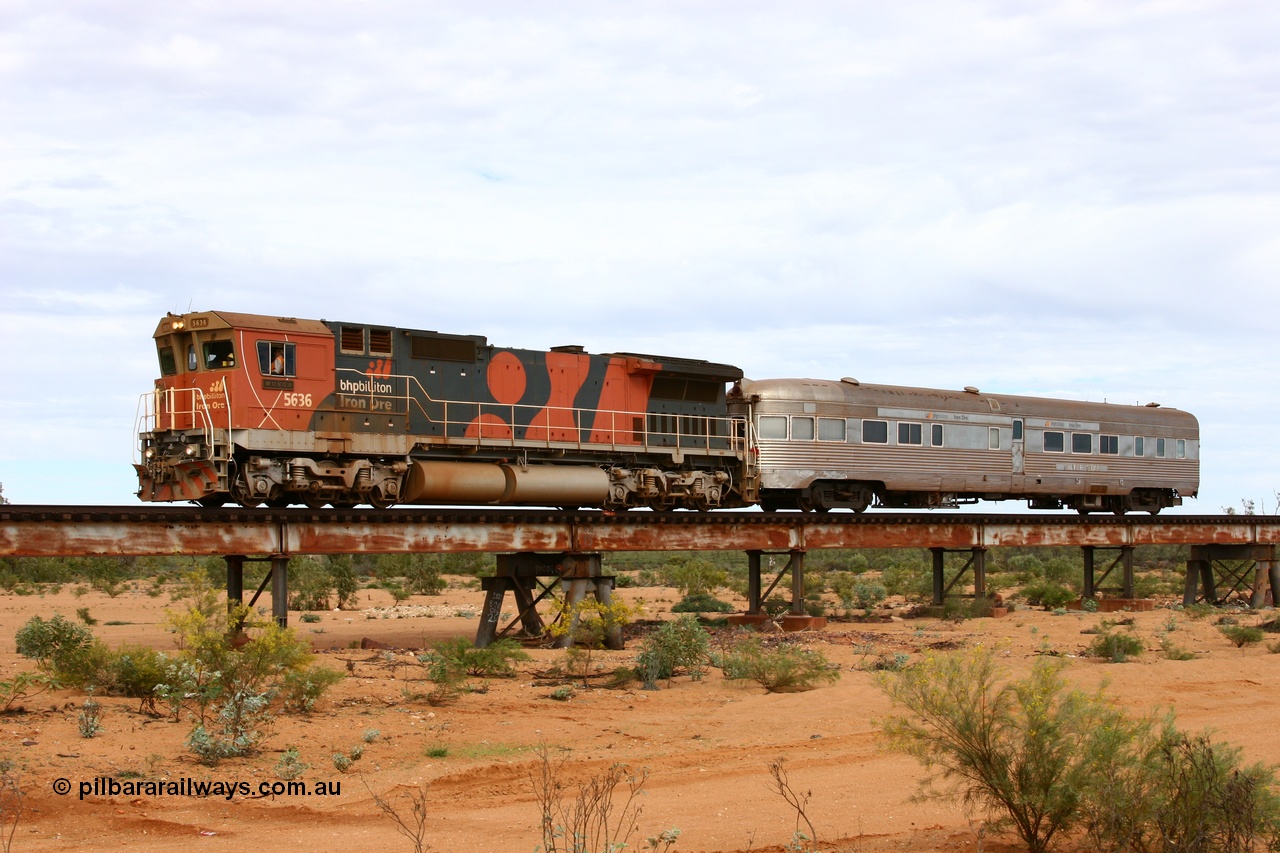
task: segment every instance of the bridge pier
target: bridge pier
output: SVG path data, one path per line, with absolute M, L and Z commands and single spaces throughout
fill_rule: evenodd
M 520 552 L 498 555 L 495 575 L 480 581 L 486 594 L 475 642 L 476 647 L 483 648 L 509 633 L 518 621 L 525 634 L 536 637 L 544 635 L 546 628 L 536 609 L 537 604 L 552 594 L 556 585 L 555 581 L 542 585 L 538 578 L 549 577 L 558 579 L 568 608 L 573 608 L 590 593 L 605 607 L 612 603 L 613 577 L 603 575 L 600 553 L 561 553 L 551 554 Z M 504 626 L 500 625 L 503 604 L 507 590 L 513 592 L 518 610 L 516 617 Z M 603 638 L 608 649 L 622 649 L 624 645 L 621 628 L 614 628 Z M 569 632 L 557 639 L 555 646 L 561 648 L 572 645 L 572 626 Z
M 1101 590 L 1101 585 L 1118 565 L 1122 567 L 1122 580 L 1119 589 L 1121 598 L 1128 600 L 1135 599 L 1134 584 L 1134 546 L 1107 547 L 1086 545 L 1082 547 L 1084 574 L 1081 600 L 1094 599 Z M 1095 556 L 1096 551 L 1118 551 L 1117 556 L 1104 571 L 1101 577 L 1096 577 Z
M 729 617 L 730 624 L 739 625 L 759 626 L 770 620 L 763 604 L 785 576 L 790 575 L 791 585 L 791 600 L 788 611 L 781 619 L 782 630 L 794 631 L 825 626 L 826 617 L 809 616 L 805 608 L 804 565 L 805 550 L 793 549 L 788 551 L 774 551 L 750 550 L 746 552 L 748 560 L 748 581 L 747 610 L 745 614 L 736 614 Z M 788 560 L 769 585 L 767 589 L 763 589 L 762 556 L 779 556 L 786 555 Z
M 270 567 L 248 605 L 253 607 L 270 582 L 272 590 L 272 617 L 280 627 L 288 627 L 288 556 L 278 555 L 267 558 L 252 558 L 242 555 L 226 555 L 223 557 L 227 568 L 227 579 L 226 583 L 228 612 L 233 613 L 244 604 L 243 597 L 244 564 L 248 562 L 270 562 Z M 239 632 L 241 626 L 236 624 L 233 633 Z
M 932 605 L 937 606 L 944 606 L 947 595 L 968 572 L 972 569 L 974 590 L 973 597 L 975 601 L 986 599 L 986 548 L 978 547 L 967 549 L 948 549 L 940 547 L 931 547 L 933 570 L 932 585 L 933 593 Z M 949 582 L 946 580 L 945 559 L 947 553 L 967 553 L 970 557 Z
M 1191 545 L 1186 571 L 1183 604 L 1189 606 L 1201 600 L 1211 604 L 1218 604 L 1248 588 L 1250 606 L 1256 608 L 1265 606 L 1269 587 L 1272 603 L 1280 602 L 1280 565 L 1277 561 L 1277 546 L 1253 544 L 1237 545 L 1225 544 Z M 1220 582 L 1226 589 L 1225 594 L 1220 594 Z

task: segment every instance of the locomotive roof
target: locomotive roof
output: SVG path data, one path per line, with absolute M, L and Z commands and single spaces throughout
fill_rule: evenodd
M 199 311 L 182 314 L 168 313 L 160 322 L 153 337 L 160 337 L 171 333 L 175 330 L 172 324 L 181 321 L 187 329 L 199 328 L 206 329 L 246 328 L 287 333 L 330 334 L 329 330 L 319 321 L 296 318 L 218 311 Z M 195 319 L 201 319 L 207 322 L 198 326 L 191 322 Z
M 860 383 L 842 380 L 785 379 L 744 380 L 741 387 L 746 397 L 780 401 L 813 402 L 843 402 L 851 404 L 911 409 L 998 414 L 1011 417 L 1109 421 L 1139 421 L 1145 424 L 1197 428 L 1196 419 L 1189 413 L 1161 406 L 1085 402 L 1053 398 L 991 394 L 968 390 L 961 391 Z

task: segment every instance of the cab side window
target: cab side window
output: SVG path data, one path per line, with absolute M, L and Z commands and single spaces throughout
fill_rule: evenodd
M 220 341 L 216 340 L 207 342 L 203 345 L 204 367 L 208 370 L 218 370 L 234 368 L 235 364 L 234 348 L 231 341 Z
M 296 376 L 296 344 L 287 342 L 265 341 L 258 341 L 257 346 L 257 354 L 260 371 L 262 375 L 269 376 L 292 377 Z

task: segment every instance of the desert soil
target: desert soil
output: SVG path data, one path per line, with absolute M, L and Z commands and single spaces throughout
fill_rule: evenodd
M 644 849 L 644 837 L 672 827 L 682 832 L 674 851 L 781 851 L 791 837 L 796 816 L 769 785 L 768 762 L 782 757 L 793 788 L 811 794 L 808 811 L 824 851 L 1018 851 L 1012 839 L 983 838 L 955 802 L 913 801 L 923 771 L 914 761 L 879 749 L 876 720 L 890 708 L 865 665 L 869 650 L 915 656 L 926 650 L 994 643 L 1013 674 L 1024 674 L 1042 653 L 1062 655 L 1073 684 L 1092 689 L 1106 681 L 1116 702 L 1136 714 L 1171 705 L 1185 730 L 1214 729 L 1219 737 L 1244 747 L 1246 759 L 1280 763 L 1280 739 L 1267 733 L 1276 711 L 1279 660 L 1262 645 L 1237 649 L 1220 635 L 1212 619 L 1194 620 L 1166 609 L 1132 615 L 1149 651 L 1131 663 L 1109 664 L 1080 656 L 1091 637 L 1080 633 L 1107 615 L 1017 610 L 1007 616 L 952 623 L 926 617 L 876 622 L 837 621 L 802 636 L 842 670 L 839 683 L 804 693 L 769 694 L 754 684 L 725 681 L 715 669 L 699 682 L 683 676 L 655 691 L 591 687 L 559 702 L 545 676 L 566 653 L 536 647 L 516 678 L 496 679 L 442 707 L 405 697 L 429 688 L 409 651 L 452 636 L 474 637 L 481 592 L 453 587 L 441 596 L 412 598 L 408 605 L 431 605 L 434 614 L 392 620 L 357 610 L 323 613 L 318 623 L 290 622 L 312 640 L 321 662 L 349 675 L 327 694 L 311 716 L 278 716 L 260 754 L 210 768 L 198 763 L 183 744 L 192 724 L 139 714 L 137 700 L 102 696 L 104 731 L 92 740 L 78 736 L 77 717 L 84 693 L 43 694 L 25 702 L 25 712 L 0 716 L 0 755 L 12 759 L 27 798 L 11 849 L 73 851 L 102 849 L 227 851 L 254 848 L 327 851 L 414 849 L 376 808 L 369 789 L 400 803 L 402 793 L 429 784 L 426 848 L 453 853 L 532 853 L 541 842 L 539 809 L 530 781 L 542 744 L 563 764 L 563 781 L 576 784 L 619 762 L 647 772 L 638 831 L 627 849 Z M 13 634 L 29 617 L 89 609 L 105 642 L 174 647 L 162 623 L 169 596 L 153 597 L 142 584 L 113 598 L 95 591 L 0 598 L 0 664 L 4 679 L 33 665 L 14 653 Z M 302 779 L 341 783 L 335 796 L 211 797 L 90 795 L 80 798 L 78 785 L 98 778 L 272 782 L 281 753 L 290 746 L 311 766 Z M 645 599 L 648 618 L 668 618 L 675 591 L 626 589 L 620 596 Z M 1174 642 L 1198 656 L 1189 662 L 1164 659 L 1155 636 L 1175 619 Z M 370 729 L 378 733 L 345 774 L 334 768 L 332 756 L 362 743 Z M 594 653 L 593 664 L 603 671 L 631 662 L 637 642 L 626 651 Z M 360 608 L 389 607 L 385 591 L 363 590 Z M 364 638 L 376 640 L 389 650 L 350 648 Z M 70 795 L 53 793 L 57 778 L 71 782 Z

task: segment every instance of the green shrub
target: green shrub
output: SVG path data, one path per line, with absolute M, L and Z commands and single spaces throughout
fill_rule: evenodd
M 751 680 L 759 684 L 769 692 L 804 692 L 838 680 L 841 675 L 819 651 L 789 644 L 768 648 L 755 639 L 750 639 L 739 644 L 722 657 L 721 665 L 726 678 L 733 680 Z
M 1264 765 L 1241 766 L 1239 748 L 1214 742 L 1206 735 L 1189 736 L 1175 729 L 1172 713 L 1159 720 L 1145 720 L 1135 730 L 1138 735 L 1118 744 L 1108 773 L 1095 779 L 1085 791 L 1080 804 L 1084 827 L 1093 849 L 1110 852 L 1176 851 L 1180 853 L 1207 853 L 1275 850 L 1280 839 L 1280 801 L 1275 794 L 1275 769 Z
M 734 606 L 706 592 L 687 594 L 677 603 L 671 607 L 671 613 L 696 613 L 715 612 L 726 613 L 735 611 Z
M 883 602 L 887 598 L 888 592 L 885 586 L 877 582 L 860 580 L 854 586 L 851 592 L 852 605 L 863 610 L 865 616 L 870 616 L 873 609 Z
M 515 674 L 514 662 L 530 660 L 529 655 L 517 641 L 509 638 L 498 640 L 483 648 L 477 648 L 465 638 L 457 637 L 437 643 L 434 647 L 417 658 L 427 666 L 428 678 L 439 684 L 460 684 L 466 676 L 489 677 L 511 676 Z
M 664 581 L 668 585 L 676 588 L 686 597 L 702 594 L 710 595 L 716 589 L 726 583 L 728 573 L 701 556 L 676 556 L 659 570 Z
M 1087 649 L 1087 655 L 1108 660 L 1113 663 L 1124 663 L 1128 658 L 1140 655 L 1144 650 L 1144 646 L 1139 638 L 1128 632 L 1109 632 L 1097 635 Z
M 688 615 L 664 624 L 644 638 L 640 651 L 636 659 L 636 672 L 645 685 L 654 685 L 659 680 L 668 680 L 682 669 L 690 673 L 695 679 L 700 678 L 709 659 L 710 636 L 693 616 Z
M 226 758 L 243 756 L 254 751 L 263 736 L 261 728 L 272 718 L 269 712 L 270 696 L 266 693 L 256 693 L 245 690 L 236 690 L 227 696 L 215 709 L 215 724 L 208 728 L 202 723 L 196 726 L 188 736 L 187 745 L 203 763 L 213 766 Z
M 26 622 L 15 634 L 16 652 L 22 656 L 33 659 L 41 669 L 47 672 L 54 672 L 89 649 L 94 640 L 92 632 L 85 626 L 73 623 L 58 614 L 48 620 L 36 615 Z
M 1040 605 L 1046 610 L 1053 610 L 1063 606 L 1075 599 L 1075 593 L 1069 589 L 1051 580 L 1034 581 L 1022 588 L 1022 595 L 1031 603 L 1036 603 Z
M 1257 627 L 1238 625 L 1223 625 L 1218 628 L 1223 635 L 1239 648 L 1261 642 L 1265 636 L 1262 629 Z
M 167 669 L 171 662 L 168 656 L 149 647 L 138 645 L 125 645 L 111 653 L 106 662 L 106 674 L 100 687 L 115 694 L 136 698 L 154 700 L 157 685 L 164 682 Z
M 959 798 L 985 812 L 998 825 L 1011 825 L 1033 853 L 1042 853 L 1057 834 L 1068 832 L 1078 820 L 1081 795 L 1105 771 L 1111 741 L 1132 737 L 1121 715 L 1099 697 L 1066 690 L 1061 664 L 1038 660 L 1029 676 L 1021 681 L 1001 683 L 1005 675 L 991 650 L 979 647 L 945 655 L 930 653 L 902 673 L 880 675 L 878 683 L 901 713 L 883 720 L 883 734 L 892 749 L 916 758 L 952 785 L 939 795 Z
M 343 674 L 321 664 L 314 664 L 303 669 L 291 669 L 286 672 L 281 680 L 279 691 L 283 709 L 287 711 L 307 714 L 313 710 L 317 701 L 328 689 L 343 679 Z

